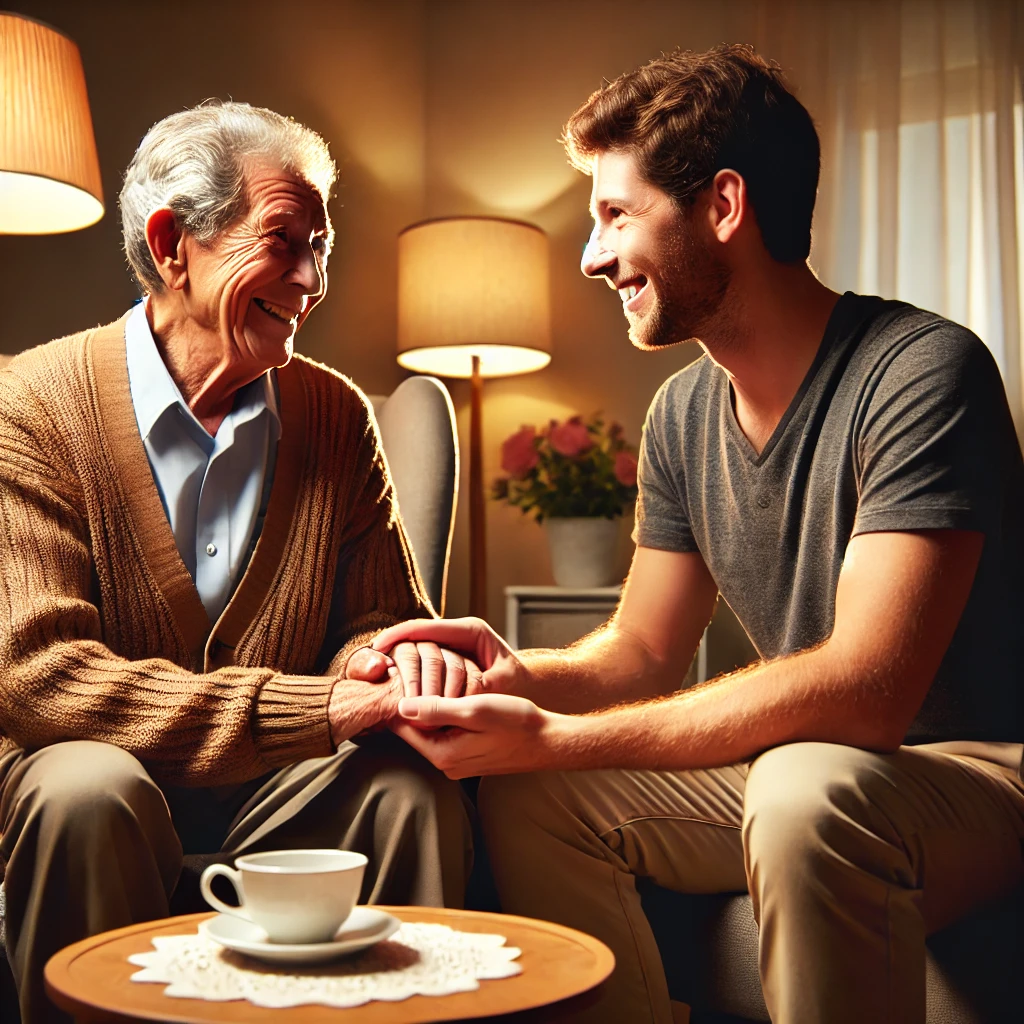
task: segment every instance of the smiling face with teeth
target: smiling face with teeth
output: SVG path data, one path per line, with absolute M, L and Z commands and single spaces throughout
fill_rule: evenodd
M 629 326 L 629 337 L 636 347 L 649 351 L 698 337 L 720 310 L 730 279 L 729 268 L 715 256 L 700 229 L 700 200 L 687 210 L 681 210 L 668 194 L 643 179 L 631 154 L 617 151 L 599 152 L 593 161 L 592 213 L 596 224 L 583 256 L 581 270 L 589 277 L 604 277 L 611 288 L 618 291 Z
M 206 246 L 185 234 L 181 240 L 187 277 L 180 290 L 185 331 L 193 336 L 193 352 L 199 348 L 232 378 L 253 380 L 271 367 L 285 365 L 291 357 L 295 333 L 313 307 L 324 297 L 327 285 L 326 269 L 330 238 L 330 226 L 323 198 L 302 179 L 282 169 L 257 164 L 250 169 L 247 183 L 248 211 Z

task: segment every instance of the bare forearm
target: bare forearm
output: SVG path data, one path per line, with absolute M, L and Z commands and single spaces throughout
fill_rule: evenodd
M 658 658 L 638 640 L 622 629 L 613 621 L 572 646 L 562 649 L 535 649 L 518 652 L 527 672 L 515 683 L 515 694 L 529 699 L 545 709 L 567 714 L 579 714 L 626 701 L 636 701 L 671 693 L 681 685 L 689 665 Z
M 844 670 L 834 653 L 823 648 L 749 668 L 667 698 L 580 716 L 553 718 L 546 732 L 549 768 L 636 768 L 679 770 L 713 767 L 749 760 L 765 749 L 795 741 L 822 741 L 882 750 L 892 749 L 900 743 L 898 720 L 901 714 L 885 684 L 878 680 L 860 681 Z

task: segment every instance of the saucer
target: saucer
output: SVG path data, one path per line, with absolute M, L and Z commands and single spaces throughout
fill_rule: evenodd
M 357 905 L 331 941 L 311 944 L 273 943 L 268 940 L 264 931 L 259 926 L 237 917 L 219 914 L 198 924 L 200 931 L 213 941 L 234 951 L 271 963 L 321 963 L 364 949 L 392 935 L 401 925 L 396 917 L 371 907 Z

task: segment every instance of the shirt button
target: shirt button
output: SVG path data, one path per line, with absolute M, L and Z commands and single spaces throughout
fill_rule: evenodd
M 206 551 L 207 555 L 212 557 L 216 555 L 218 550 L 215 544 L 211 542 L 206 547 Z
M 769 507 L 770 503 L 770 498 L 767 494 L 763 494 L 757 497 L 757 503 L 760 508 L 765 509 Z

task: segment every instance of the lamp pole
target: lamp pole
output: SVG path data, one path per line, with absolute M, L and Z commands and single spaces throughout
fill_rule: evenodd
M 482 460 L 482 379 L 480 371 L 480 356 L 472 355 L 470 427 L 470 455 L 469 478 L 470 500 L 470 586 L 469 615 L 486 618 L 487 609 L 486 566 L 486 531 Z

